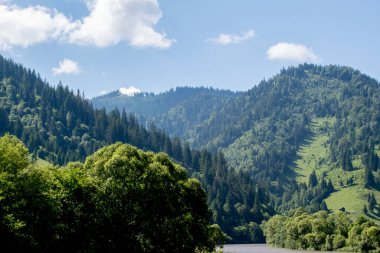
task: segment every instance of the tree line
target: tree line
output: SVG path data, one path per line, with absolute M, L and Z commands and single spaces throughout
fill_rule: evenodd
M 375 223 L 361 216 L 353 222 L 349 219 L 348 214 L 342 212 L 329 214 L 325 211 L 321 211 L 313 214 L 310 214 L 302 209 L 295 209 L 287 215 L 275 215 L 264 224 L 264 231 L 268 244 L 277 247 L 296 249 L 318 250 L 329 251 L 335 251 L 339 250 L 344 251 L 367 252 L 378 252 L 380 249 L 380 227 Z

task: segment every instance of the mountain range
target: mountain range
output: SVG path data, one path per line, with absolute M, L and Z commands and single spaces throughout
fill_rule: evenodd
M 303 64 L 296 67 L 289 67 L 268 80 L 264 80 L 246 92 L 235 92 L 202 87 L 198 88 L 181 87 L 159 94 L 140 94 L 133 96 L 123 96 L 116 92 L 92 99 L 92 105 L 109 110 L 116 107 L 135 114 L 144 123 L 152 122 L 171 136 L 178 136 L 195 148 L 206 148 L 212 151 L 223 150 L 230 169 L 246 171 L 269 179 L 273 189 L 284 183 L 289 186 L 295 180 L 300 183 L 309 183 L 310 177 L 314 172 L 318 180 L 330 180 L 336 191 L 323 198 L 330 210 L 344 208 L 354 216 L 361 214 L 372 194 L 380 198 L 377 188 L 380 181 L 379 158 L 380 89 L 378 81 L 349 67 L 332 65 L 324 66 L 309 64 Z M 379 210 L 373 207 L 368 216 L 378 220 Z M 309 200 L 304 199 L 295 206 L 306 206 Z M 292 202 L 295 198 L 283 196 L 283 201 Z M 272 203 L 275 207 L 282 204 Z
M 204 87 L 179 87 L 160 94 L 141 92 L 137 88 L 123 89 L 89 100 L 85 99 L 80 91 L 75 92 L 60 84 L 52 86 L 41 78 L 36 72 L 0 56 L 0 135 L 7 133 L 15 135 L 27 145 L 34 160 L 42 159 L 54 165 L 61 166 L 73 161 L 83 161 L 101 147 L 117 142 L 129 143 L 141 149 L 156 152 L 165 152 L 176 162 L 185 167 L 189 176 L 199 179 L 207 194 L 207 201 L 212 215 L 211 220 L 219 225 L 230 237 L 233 242 L 259 242 L 264 240 L 260 224 L 276 213 L 282 213 L 301 207 L 313 212 L 323 209 L 333 211 L 343 209 L 353 217 L 363 214 L 374 220 L 379 220 L 380 174 L 379 161 L 380 129 L 380 85 L 378 81 L 352 68 L 333 65 L 323 66 L 308 64 L 282 69 L 280 73 L 244 92 L 236 92 Z

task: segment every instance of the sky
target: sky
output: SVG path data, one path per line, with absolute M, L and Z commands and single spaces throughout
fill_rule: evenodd
M 53 86 L 61 82 L 74 90 L 80 89 L 89 98 L 124 87 L 134 86 L 143 91 L 159 93 L 178 86 L 203 86 L 242 91 L 247 90 L 258 84 L 262 79 L 271 77 L 279 72 L 281 68 L 306 62 L 324 65 L 333 64 L 353 67 L 380 81 L 380 0 L 320 0 L 316 1 L 292 0 L 268 0 L 264 1 L 246 0 L 38 0 L 0 0 L 0 54 L 35 70 Z

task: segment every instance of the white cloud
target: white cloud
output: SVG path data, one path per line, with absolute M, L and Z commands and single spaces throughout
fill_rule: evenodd
M 125 87 L 123 87 L 119 89 L 119 93 L 122 95 L 130 96 L 134 96 L 135 94 L 142 93 L 140 92 L 142 91 L 137 88 L 133 86 L 127 88 Z
M 9 50 L 16 46 L 25 47 L 52 39 L 60 39 L 67 33 L 77 25 L 71 21 L 62 14 L 44 7 L 38 6 L 23 8 L 14 5 L 10 6 L 4 5 L 0 5 L 0 49 L 5 50 Z
M 164 33 L 157 32 L 154 28 L 162 16 L 157 0 L 84 0 L 89 10 L 89 15 L 80 20 L 73 21 L 57 11 L 40 6 L 35 6 L 24 8 L 0 2 L 0 49 L 5 50 L 9 50 L 16 46 L 25 47 L 50 40 L 56 40 L 68 43 L 84 45 L 91 45 L 99 47 L 105 47 L 124 42 L 136 47 L 146 47 L 169 48 L 175 40 L 168 39 Z
M 52 68 L 53 73 L 54 75 L 63 74 L 76 74 L 80 72 L 80 69 L 78 63 L 72 60 L 68 59 L 65 58 L 64 60 L 60 62 L 58 67 L 56 68 Z
M 127 42 L 132 45 L 138 47 L 145 47 L 149 46 L 161 48 L 167 48 L 172 45 L 173 40 L 167 39 L 165 34 L 155 31 L 154 27 L 158 22 L 162 15 L 157 0 L 85 0 L 90 11 L 90 14 L 82 20 L 79 28 L 69 34 L 69 42 L 84 45 L 94 45 L 100 47 L 104 47 L 116 44 L 122 42 Z
M 102 90 L 102 92 L 101 90 L 99 94 L 102 95 L 100 96 L 108 94 L 108 92 L 104 90 Z
M 255 36 L 255 34 L 254 30 L 249 30 L 249 31 L 239 34 L 241 35 L 235 34 L 226 34 L 222 33 L 220 34 L 216 37 L 207 39 L 206 41 L 211 42 L 215 44 L 225 45 L 232 44 L 236 44 L 244 42 L 251 39 Z
M 300 62 L 312 62 L 316 63 L 321 62 L 321 61 L 320 57 L 315 54 L 312 49 L 305 46 L 306 45 L 292 43 L 280 42 L 275 45 L 271 46 L 267 51 L 267 59 L 272 60 L 286 60 Z

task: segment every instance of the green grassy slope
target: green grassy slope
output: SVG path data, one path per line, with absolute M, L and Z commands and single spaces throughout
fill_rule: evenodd
M 297 158 L 294 170 L 297 175 L 297 181 L 307 183 L 311 173 L 314 169 L 320 179 L 324 173 L 326 178 L 332 181 L 336 191 L 329 196 L 325 201 L 329 210 L 336 212 L 343 206 L 353 219 L 360 215 L 364 215 L 363 210 L 364 205 L 368 205 L 367 197 L 369 193 L 374 193 L 377 200 L 380 200 L 380 192 L 374 189 L 367 189 L 363 187 L 364 183 L 363 178 L 364 167 L 359 156 L 352 161 L 355 171 L 345 171 L 340 167 L 329 162 L 329 131 L 335 122 L 335 118 L 329 118 L 325 117 L 314 119 L 310 127 L 311 135 L 299 149 L 297 153 Z M 374 212 L 369 212 L 366 216 L 372 219 L 380 221 L 377 210 Z
M 313 120 L 310 126 L 311 134 L 310 138 L 307 139 L 303 145 L 301 145 L 297 153 L 297 158 L 298 158 L 295 162 L 295 171 L 297 174 L 297 181 L 307 183 L 310 175 L 314 169 L 318 175 L 331 169 L 327 166 L 327 162 L 329 158 L 328 139 L 329 139 L 328 132 L 331 127 L 335 122 L 335 118 L 329 117 L 331 118 L 326 117 L 324 118 L 318 118 Z

